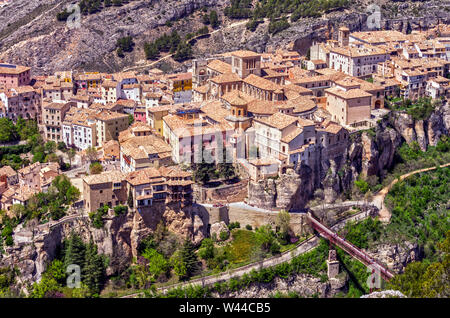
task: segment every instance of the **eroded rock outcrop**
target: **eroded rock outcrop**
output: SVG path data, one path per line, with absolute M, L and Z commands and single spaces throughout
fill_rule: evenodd
M 76 217 L 52 226 L 51 228 L 39 232 L 35 231 L 35 235 L 30 242 L 17 245 L 9 249 L 7 254 L 0 258 L 0 267 L 7 266 L 11 267 L 15 266 L 21 271 L 19 284 L 24 287 L 28 284 L 39 280 L 47 265 L 55 258 L 62 241 L 73 233 L 77 234 L 86 242 L 92 242 L 97 245 L 99 253 L 104 254 L 109 258 L 109 264 L 106 275 L 112 275 L 125 270 L 129 265 L 133 257 L 137 256 L 137 248 L 141 240 L 154 231 L 161 221 L 168 230 L 176 234 L 182 239 L 187 237 L 197 244 L 206 236 L 206 227 L 199 215 L 194 214 L 190 206 L 181 208 L 178 203 L 166 205 L 155 206 L 145 211 L 138 212 L 132 211 L 117 217 L 111 214 L 106 217 L 103 228 L 99 229 L 92 227 L 91 222 L 87 216 Z

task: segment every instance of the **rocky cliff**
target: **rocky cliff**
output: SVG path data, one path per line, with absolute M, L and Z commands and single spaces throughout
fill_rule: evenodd
M 382 178 L 386 175 L 388 169 L 392 167 L 396 150 L 405 142 L 409 144 L 415 141 L 421 146 L 422 150 L 426 150 L 429 145 L 435 146 L 442 135 L 448 135 L 450 131 L 450 108 L 447 103 L 438 107 L 427 120 L 415 120 L 409 115 L 403 112 L 392 112 L 379 121 L 377 126 L 373 129 L 352 134 L 343 156 L 336 159 L 324 159 L 321 155 L 322 149 L 318 149 L 315 155 L 319 162 L 315 162 L 313 168 L 303 165 L 294 169 L 289 169 L 277 179 L 270 179 L 258 182 L 250 181 L 247 202 L 252 205 L 267 209 L 277 209 L 298 210 L 305 207 L 316 189 L 323 189 L 323 198 L 326 203 L 334 202 L 340 194 L 351 190 L 353 183 L 360 175 L 369 176 L 376 176 Z
M 332 297 L 341 292 L 345 293 L 348 289 L 347 281 L 349 277 L 342 273 L 337 276 L 337 277 L 325 282 L 321 281 L 321 279 L 310 275 L 302 274 L 293 275 L 286 279 L 284 279 L 277 277 L 270 283 L 252 283 L 246 288 L 238 291 L 225 293 L 226 294 L 214 294 L 213 297 L 230 298 L 268 298 L 273 297 L 277 292 L 283 295 L 287 295 L 289 293 L 294 293 L 300 297 Z
M 165 206 L 155 206 L 145 211 L 138 212 L 132 211 L 120 216 L 109 215 L 105 219 L 104 228 L 98 229 L 93 227 L 87 216 L 70 219 L 66 222 L 61 222 L 44 231 L 36 232 L 33 238 L 28 242 L 17 244 L 4 255 L 0 255 L 0 267 L 11 267 L 16 266 L 20 272 L 18 285 L 26 288 L 27 285 L 39 280 L 47 265 L 54 259 L 62 241 L 72 233 L 77 233 L 86 242 L 92 241 L 97 245 L 99 253 L 106 255 L 109 259 L 109 265 L 107 269 L 107 275 L 113 275 L 126 269 L 130 264 L 133 257 L 137 256 L 137 248 L 140 241 L 155 230 L 161 220 L 168 230 L 176 234 L 182 239 L 189 237 L 193 242 L 198 244 L 206 235 L 206 229 L 200 215 L 194 214 L 191 207 L 182 208 L 177 204 Z

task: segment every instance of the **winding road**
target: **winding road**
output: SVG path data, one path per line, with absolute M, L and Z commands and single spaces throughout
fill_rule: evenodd
M 164 293 L 173 288 L 200 285 L 212 285 L 218 282 L 225 281 L 235 277 L 239 277 L 249 273 L 253 270 L 257 270 L 262 268 L 271 267 L 286 262 L 299 255 L 310 251 L 318 245 L 319 237 L 312 237 L 298 245 L 297 247 L 290 251 L 285 252 L 273 257 L 257 262 L 229 271 L 215 275 L 211 275 L 199 278 L 186 282 L 158 288 L 157 291 Z M 392 181 L 389 185 L 385 187 L 375 196 L 371 202 L 357 201 L 344 202 L 332 205 L 335 207 L 341 207 L 359 205 L 373 205 L 379 208 L 379 212 L 380 220 L 383 216 L 385 221 L 389 221 L 391 214 L 384 204 L 384 199 L 389 191 L 399 180 L 403 180 L 408 177 L 415 174 L 428 171 L 434 170 L 438 167 L 432 167 L 417 170 L 407 173 Z M 351 216 L 335 224 L 330 229 L 336 232 L 344 227 L 349 221 L 360 221 L 370 216 L 369 210 Z M 143 295 L 143 291 L 124 296 L 121 298 L 135 298 Z M 450 163 L 439 166 L 444 167 L 450 166 Z M 323 207 L 314 207 L 310 209 L 321 208 Z

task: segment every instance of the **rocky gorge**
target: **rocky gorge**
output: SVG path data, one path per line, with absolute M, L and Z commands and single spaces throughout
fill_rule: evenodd
M 323 200 L 327 203 L 334 203 L 343 193 L 351 191 L 355 180 L 360 176 L 368 177 L 375 176 L 381 181 L 393 165 L 396 151 L 404 142 L 408 143 L 417 142 L 424 152 L 428 146 L 435 146 L 443 134 L 448 136 L 450 129 L 450 108 L 447 102 L 435 109 L 427 120 L 416 120 L 410 115 L 403 111 L 395 111 L 391 112 L 378 121 L 376 127 L 369 130 L 352 133 L 342 155 L 329 159 L 323 155 L 324 148 L 316 148 L 315 156 L 316 160 L 311 166 L 301 165 L 288 169 L 277 178 L 270 178 L 263 180 L 249 182 L 247 203 L 261 208 L 270 209 L 301 210 L 308 206 L 308 202 L 312 199 L 315 191 L 319 188 L 323 193 Z

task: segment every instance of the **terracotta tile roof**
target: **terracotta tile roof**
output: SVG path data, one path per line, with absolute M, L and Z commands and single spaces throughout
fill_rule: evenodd
M 116 88 L 118 83 L 116 81 L 108 80 L 106 81 L 104 81 L 101 85 L 102 87 L 107 88 Z
M 269 117 L 265 118 L 254 119 L 254 121 L 260 122 L 266 125 L 282 130 L 287 127 L 297 122 L 298 118 L 293 116 L 284 114 L 279 112 L 275 113 Z
M 258 76 L 253 74 L 251 74 L 244 79 L 244 83 L 246 83 L 249 85 L 265 90 L 271 91 L 282 90 L 282 86 L 275 83 L 271 81 Z
M 121 152 L 128 156 L 129 156 L 136 160 L 143 159 L 148 159 L 150 155 L 158 154 L 162 154 L 162 157 L 166 157 L 171 154 L 171 147 L 162 139 L 154 135 L 149 135 L 147 136 L 136 136 L 125 141 L 120 143 Z
M 251 101 L 256 99 L 242 92 L 237 90 L 232 91 L 225 94 L 221 97 L 224 101 L 228 102 L 231 105 L 238 106 L 242 106 L 246 105 Z
M 294 139 L 298 136 L 303 132 L 303 129 L 300 127 L 296 127 L 294 130 L 285 136 L 281 138 L 281 141 L 287 143 L 291 142 Z
M 310 111 L 317 107 L 317 103 L 311 98 L 307 96 L 300 96 L 288 102 L 289 103 L 295 106 L 293 112 L 296 113 L 300 113 Z
M 94 115 L 97 120 L 106 121 L 115 119 L 119 119 L 128 118 L 128 114 L 126 114 L 115 112 L 104 110 L 103 110 Z
M 261 54 L 247 50 L 240 50 L 236 51 L 230 52 L 231 55 L 236 56 L 242 58 L 256 57 L 261 56 Z
M 195 91 L 201 94 L 206 94 L 209 90 L 209 86 L 208 84 L 204 84 L 206 85 L 199 86 L 193 89 Z
M 10 177 L 16 175 L 17 175 L 17 173 L 12 167 L 8 166 L 2 166 L 4 167 L 0 168 L 0 176 L 7 175 L 5 176 Z
M 10 65 L 13 67 L 9 67 L 1 66 L 0 64 L 0 74 L 6 74 L 13 75 L 17 75 L 30 70 L 32 69 L 29 67 L 17 65 L 8 64 L 6 65 Z
M 220 84 L 227 83 L 237 82 L 241 82 L 243 80 L 235 73 L 226 73 L 219 75 L 210 79 L 212 82 Z
M 224 74 L 225 73 L 230 73 L 232 72 L 232 68 L 231 65 L 220 60 L 213 60 L 207 64 L 207 67 L 211 69 L 216 72 Z
M 255 115 L 271 115 L 277 112 L 277 108 L 275 106 L 274 102 L 270 101 L 266 101 L 258 100 L 254 100 L 249 102 L 247 106 L 247 110 Z
M 379 47 L 366 45 L 367 46 L 361 47 L 356 47 L 352 46 L 344 47 L 335 47 L 330 49 L 330 52 L 350 57 L 359 57 L 376 55 L 387 54 L 387 52 L 383 49 Z
M 213 101 L 204 105 L 201 109 L 205 114 L 207 116 L 217 122 L 226 122 L 226 121 L 225 117 L 229 115 L 229 110 L 226 109 L 221 101 Z
M 85 182 L 89 185 L 108 183 L 118 183 L 125 179 L 126 176 L 127 175 L 119 170 L 113 170 L 111 171 L 107 171 L 103 172 L 100 174 L 92 175 L 84 177 L 83 180 Z
M 20 200 L 18 201 L 24 202 L 30 199 L 34 194 L 38 193 L 38 191 L 26 185 L 22 185 L 24 186 L 21 186 L 16 190 L 14 196 L 13 194 L 13 199 Z
M 360 98 L 371 97 L 372 95 L 363 90 L 359 89 L 352 89 L 345 91 L 336 87 L 332 87 L 325 90 L 325 92 L 338 96 L 344 99 L 351 99 Z

